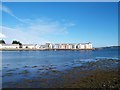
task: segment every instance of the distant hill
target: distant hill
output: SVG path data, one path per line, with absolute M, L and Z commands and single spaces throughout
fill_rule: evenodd
M 120 49 L 120 46 L 111 46 L 107 47 L 103 47 L 95 48 L 96 49 Z

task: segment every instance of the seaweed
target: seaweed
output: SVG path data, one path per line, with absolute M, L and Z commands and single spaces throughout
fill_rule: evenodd
M 19 73 L 20 74 L 26 74 L 31 73 L 27 70 L 24 70 Z
M 5 76 L 12 76 L 14 74 L 12 73 L 6 73 Z

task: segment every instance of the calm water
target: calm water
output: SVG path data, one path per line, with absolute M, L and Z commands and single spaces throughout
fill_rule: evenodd
M 97 58 L 118 58 L 118 50 L 116 49 L 104 49 L 100 50 L 89 50 L 73 51 L 66 51 L 68 50 L 64 51 L 3 51 L 2 54 L 2 62 L 3 66 L 9 66 L 9 68 L 11 68 L 22 67 L 26 65 L 31 66 L 40 65 L 38 66 L 43 65 L 53 65 L 60 66 L 66 64 L 70 64 L 77 61 L 82 61 L 95 60 Z
M 82 64 L 79 62 L 94 61 L 100 58 L 111 58 L 118 59 L 118 49 L 102 49 L 100 50 L 86 50 L 72 51 L 68 50 L 52 51 L 3 51 L 2 54 L 2 68 L 3 72 L 2 72 L 4 77 L 3 78 L 3 82 L 8 82 L 18 80 L 24 77 L 31 78 L 35 76 L 38 72 L 38 71 L 36 70 L 41 69 L 41 72 L 46 72 L 48 69 L 45 68 L 52 67 L 58 70 L 64 70 L 72 67 L 79 66 Z M 32 73 L 28 76 L 22 75 L 17 74 L 23 70 L 28 70 Z M 15 75 L 11 76 L 4 76 L 7 74 L 10 69 Z

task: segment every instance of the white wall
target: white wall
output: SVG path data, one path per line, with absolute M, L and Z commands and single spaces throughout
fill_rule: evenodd
M 85 45 L 83 44 L 81 44 L 80 47 L 80 49 L 85 49 Z
M 26 47 L 30 49 L 35 49 L 37 47 L 34 45 L 22 45 L 22 48 L 26 49 Z
M 0 44 L 0 49 L 2 49 L 2 44 Z
M 1 46 L 0 44 L 0 48 L 5 49 L 14 49 L 19 48 L 19 45 L 3 45 Z
M 90 48 L 91 50 L 92 48 L 92 44 L 89 44 Z
M 35 47 L 36 49 L 40 49 L 40 45 L 36 45 Z
M 58 47 L 60 46 L 55 44 L 54 47 L 56 49 L 60 48 Z
M 86 49 L 92 49 L 92 44 L 90 43 L 88 44 L 86 44 Z

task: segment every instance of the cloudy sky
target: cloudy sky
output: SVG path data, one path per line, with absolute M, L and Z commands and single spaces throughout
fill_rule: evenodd
M 7 42 L 5 43 L 10 43 L 14 40 L 18 40 L 22 42 L 23 43 L 35 43 L 39 44 L 47 42 L 58 43 L 79 43 L 92 42 L 94 47 L 98 47 L 116 45 L 118 44 L 118 4 L 114 2 L 112 3 L 96 3 L 90 2 L 92 3 L 85 2 L 87 3 L 78 2 L 80 3 L 66 2 L 57 3 L 51 2 L 45 2 L 47 3 L 41 2 L 37 3 L 33 2 L 5 2 L 0 5 L 0 9 L 2 12 L 2 23 L 0 26 L 1 31 L 0 34 L 0 38 L 2 38 Z

